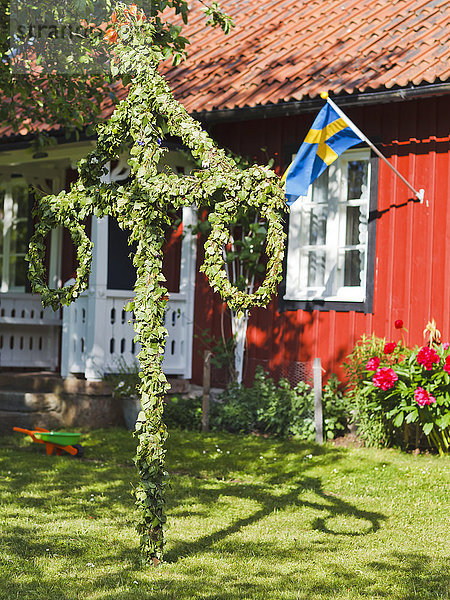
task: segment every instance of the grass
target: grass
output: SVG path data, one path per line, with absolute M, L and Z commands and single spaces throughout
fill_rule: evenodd
M 0 439 L 0 599 L 91 600 L 178 600 L 201 599 L 230 600 L 358 600 L 435 600 L 448 598 L 449 584 L 446 552 L 449 546 L 448 513 L 448 458 L 406 455 L 394 450 L 349 449 L 254 437 L 171 432 L 167 457 L 172 483 L 167 495 L 168 529 L 166 533 L 166 562 L 157 569 L 140 567 L 132 496 L 134 439 L 125 430 L 101 430 L 84 434 L 85 459 L 45 455 L 44 448 L 21 434 Z

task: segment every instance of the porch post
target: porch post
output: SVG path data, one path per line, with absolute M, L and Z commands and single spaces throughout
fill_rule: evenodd
M 188 227 L 195 225 L 197 221 L 197 215 L 196 210 L 192 207 L 184 207 L 182 216 L 183 218 L 183 231 L 184 235 L 182 240 L 180 274 L 180 281 L 179 292 L 186 297 L 186 304 L 184 330 L 185 348 L 185 358 L 184 377 L 189 380 L 192 376 L 192 354 L 193 332 L 194 310 L 196 262 L 197 236 L 192 234 L 192 230 Z
M 108 217 L 100 218 L 92 217 L 91 239 L 94 245 L 91 272 L 89 280 L 87 311 L 87 329 L 85 375 L 87 380 L 101 380 L 104 367 L 107 361 L 107 354 L 109 346 L 109 340 L 105 339 L 106 324 L 108 319 L 107 310 L 107 300 L 106 296 L 107 288 L 108 254 Z M 108 165 L 108 173 L 102 177 L 103 181 L 110 181 L 110 169 Z

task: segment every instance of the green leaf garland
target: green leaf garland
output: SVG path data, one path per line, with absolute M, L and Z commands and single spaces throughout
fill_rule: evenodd
M 167 431 L 163 421 L 164 397 L 169 386 L 162 370 L 166 331 L 163 325 L 167 291 L 162 285 L 162 247 L 165 224 L 169 223 L 174 209 L 199 204 L 206 198 L 220 198 L 210 216 L 211 232 L 205 246 L 205 261 L 201 269 L 207 276 L 211 285 L 234 310 L 241 311 L 268 303 L 280 279 L 285 240 L 282 217 L 286 207 L 280 179 L 267 167 L 253 166 L 243 171 L 219 148 L 202 128 L 174 98 L 165 80 L 158 72 L 158 65 L 163 56 L 153 36 L 155 32 L 151 22 L 142 23 L 127 16 L 129 27 L 117 27 L 118 41 L 112 52 L 112 68 L 125 80 L 131 80 L 128 96 L 118 106 L 108 121 L 99 127 L 97 148 L 78 164 L 79 178 L 70 191 L 42 198 L 37 209 L 37 225 L 29 247 L 29 275 L 33 290 L 41 293 L 44 306 L 69 305 L 87 286 L 92 256 L 92 244 L 86 234 L 84 224 L 89 215 L 114 217 L 121 228 L 129 231 L 129 241 L 138 243 L 134 261 L 137 272 L 134 299 L 127 308 L 134 309 L 136 338 L 142 349 L 138 357 L 141 366 L 140 389 L 142 410 L 137 421 L 135 433 L 139 441 L 135 461 L 140 477 L 134 494 L 141 514 L 137 528 L 141 537 L 141 547 L 145 561 L 160 562 L 163 553 L 164 491 L 168 477 L 164 466 Z M 246 294 L 232 285 L 226 277 L 222 249 L 228 238 L 227 227 L 241 205 L 256 208 L 268 222 L 266 250 L 268 257 L 265 280 L 253 294 Z M 78 263 L 76 283 L 61 289 L 50 289 L 46 284 L 44 267 L 45 239 L 50 230 L 60 225 L 68 229 L 77 248 Z M 165 134 L 178 137 L 202 163 L 203 169 L 183 177 L 170 173 L 158 173 L 157 166 L 165 151 L 161 143 Z M 130 180 L 125 184 L 109 181 L 106 168 L 110 161 L 118 158 L 123 148 L 129 149 Z M 118 22 L 125 17 L 122 9 L 118 9 Z

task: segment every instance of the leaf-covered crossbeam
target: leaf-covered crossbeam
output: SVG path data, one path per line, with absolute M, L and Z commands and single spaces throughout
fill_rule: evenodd
M 85 232 L 85 220 L 90 215 L 116 219 L 120 227 L 129 231 L 129 242 L 137 244 L 133 262 L 137 272 L 134 301 L 127 308 L 134 311 L 136 338 L 142 349 L 138 356 L 141 368 L 140 394 L 142 410 L 139 415 L 135 433 L 139 440 L 136 457 L 139 480 L 135 493 L 141 516 L 138 529 L 145 558 L 160 561 L 163 552 L 164 496 L 167 474 L 164 467 L 166 428 L 163 422 L 163 399 L 168 387 L 162 368 L 166 332 L 163 323 L 168 291 L 162 286 L 162 248 L 165 227 L 170 221 L 174 208 L 203 204 L 206 198 L 215 207 L 210 216 L 211 232 L 205 246 L 205 260 L 202 268 L 211 285 L 234 310 L 241 311 L 268 303 L 280 278 L 285 239 L 282 218 L 285 208 L 284 195 L 278 177 L 267 167 L 253 166 L 243 171 L 219 148 L 202 128 L 174 98 L 164 78 L 157 70 L 163 56 L 155 38 L 155 28 L 142 12 L 119 5 L 115 13 L 113 34 L 107 34 L 114 42 L 111 53 L 111 69 L 129 83 L 129 94 L 117 107 L 110 119 L 99 127 L 96 149 L 78 164 L 79 177 L 70 190 L 42 198 L 37 209 L 37 223 L 28 254 L 30 278 L 34 291 L 41 293 L 43 303 L 56 309 L 71 302 L 87 287 L 92 255 L 92 245 Z M 265 279 L 251 295 L 239 290 L 227 278 L 223 255 L 229 236 L 228 226 L 242 205 L 258 211 L 268 223 L 266 250 L 268 257 Z M 67 227 L 77 248 L 78 264 L 75 283 L 61 289 L 50 289 L 46 283 L 44 266 L 45 238 L 51 229 L 58 226 Z M 165 151 L 162 142 L 165 134 L 179 138 L 204 167 L 186 176 L 180 177 L 174 173 L 158 172 L 157 167 Z M 124 183 L 109 181 L 107 174 L 107 165 L 126 149 L 129 153 L 130 179 Z

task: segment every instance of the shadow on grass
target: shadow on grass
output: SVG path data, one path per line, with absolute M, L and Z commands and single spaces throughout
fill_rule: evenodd
M 364 569 L 356 569 L 351 565 L 343 567 L 328 556 L 324 559 L 320 551 L 312 554 L 305 548 L 306 559 L 321 562 L 321 569 L 311 574 L 301 556 L 303 549 L 299 547 L 299 561 L 295 568 L 280 569 L 279 565 L 286 557 L 284 552 L 277 552 L 271 547 L 266 553 L 272 558 L 258 563 L 258 567 L 246 577 L 234 576 L 229 564 L 240 562 L 241 555 L 234 550 L 229 552 L 226 572 L 218 572 L 215 562 L 203 562 L 201 567 L 186 565 L 183 569 L 183 578 L 173 576 L 173 572 L 165 567 L 159 571 L 157 581 L 152 586 L 142 588 L 138 590 L 121 591 L 112 589 L 111 583 L 104 578 L 98 578 L 98 587 L 108 585 L 109 589 L 95 595 L 95 599 L 108 600 L 198 600 L 328 600 L 356 598 L 366 600 L 444 600 L 448 598 L 448 565 L 444 559 L 430 560 L 429 556 L 417 553 L 387 553 L 382 561 L 366 565 Z
M 175 562 L 180 558 L 207 550 L 211 546 L 249 526 L 273 514 L 274 510 L 283 511 L 291 507 L 300 509 L 305 507 L 319 511 L 324 515 L 314 520 L 312 528 L 334 536 L 362 536 L 377 531 L 380 527 L 380 522 L 386 519 L 382 513 L 360 510 L 355 506 L 324 491 L 320 479 L 316 477 L 302 477 L 296 482 L 296 487 L 283 494 L 275 487 L 256 485 L 222 484 L 218 490 L 203 488 L 197 497 L 201 504 L 208 506 L 217 503 L 219 497 L 224 495 L 229 498 L 250 500 L 255 502 L 261 507 L 250 515 L 243 518 L 235 519 L 232 524 L 208 535 L 203 536 L 192 542 L 178 542 L 166 554 L 166 561 Z M 353 529 L 349 531 L 336 530 L 325 524 L 329 521 L 340 516 L 354 519 L 360 521 L 357 532 Z M 171 503 L 182 505 L 192 500 L 192 492 L 188 489 L 186 496 L 180 495 L 171 499 Z M 300 498 L 306 489 L 310 491 L 317 497 L 316 501 Z M 189 511 L 184 511 L 184 515 L 189 516 Z M 200 516 L 197 510 L 195 515 Z
M 314 594 L 310 595 L 298 596 L 303 600 L 310 598 L 334 598 L 338 591 L 342 592 L 353 590 L 359 590 L 359 597 L 371 599 L 376 598 L 386 598 L 386 600 L 443 600 L 448 598 L 450 580 L 448 575 L 450 566 L 448 559 L 444 557 L 433 559 L 428 555 L 411 552 L 386 552 L 382 560 L 366 563 L 363 569 L 354 570 L 349 566 L 345 568 L 332 563 L 328 565 L 329 577 L 315 582 L 313 586 Z
M 173 484 L 167 495 L 169 519 L 187 519 L 187 527 L 194 529 L 197 521 L 204 520 L 198 529 L 209 532 L 205 535 L 193 530 L 193 539 L 184 540 L 172 533 L 166 554 L 166 564 L 150 574 L 138 567 L 137 539 L 109 541 L 102 528 L 133 528 L 133 502 L 129 492 L 135 471 L 113 464 L 75 461 L 68 457 L 46 457 L 31 447 L 2 455 L 0 467 L 6 476 L 0 482 L 0 488 L 14 506 L 4 512 L 7 516 L 0 541 L 0 599 L 45 597 L 51 600 L 94 599 L 99 600 L 245 600 L 320 600 L 329 599 L 444 600 L 448 583 L 446 561 L 421 554 L 377 549 L 374 555 L 370 552 L 371 538 L 385 520 L 383 513 L 366 510 L 329 492 L 315 469 L 336 464 L 346 455 L 344 450 L 305 444 L 236 438 L 198 438 L 190 445 L 175 436 L 173 443 L 180 447 L 170 455 L 169 468 L 184 474 L 173 477 Z M 82 533 L 69 533 L 46 526 L 55 519 L 71 521 Z M 291 519 L 288 541 L 280 540 L 276 513 Z M 61 568 L 46 567 L 47 547 L 61 562 Z M 356 558 L 345 564 L 339 557 L 345 543 Z M 224 498 L 221 522 L 214 523 L 212 507 L 217 507 Z M 260 527 L 251 540 L 246 535 L 251 527 Z M 273 544 L 264 532 L 273 527 Z M 295 536 L 296 528 L 313 536 Z M 95 563 L 95 570 L 85 573 L 91 561 Z M 87 528 L 85 523 L 97 523 L 97 527 Z M 254 477 L 245 479 L 246 471 Z

